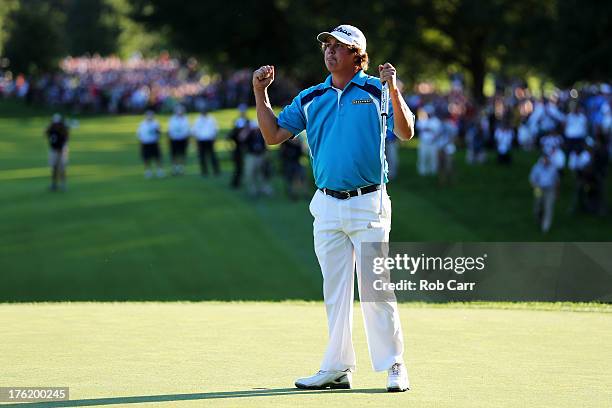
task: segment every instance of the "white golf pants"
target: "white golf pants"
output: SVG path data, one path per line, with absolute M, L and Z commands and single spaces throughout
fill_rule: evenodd
M 323 285 L 324 299 L 328 320 L 329 342 L 320 369 L 325 370 L 343 370 L 356 368 L 356 360 L 352 340 L 354 285 L 355 264 L 359 284 L 358 288 L 361 296 L 361 242 L 388 242 L 391 223 L 391 203 L 385 189 L 383 189 L 383 210 L 380 214 L 380 191 L 374 192 L 344 200 L 336 199 L 317 190 L 310 204 L 310 211 L 314 218 L 314 244 L 324 281 Z M 403 363 L 403 336 L 396 302 L 361 302 L 361 305 L 369 351 L 373 368 L 377 371 L 387 370 L 395 363 Z

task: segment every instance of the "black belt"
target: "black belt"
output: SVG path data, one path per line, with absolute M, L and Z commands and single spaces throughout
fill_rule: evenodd
M 380 190 L 381 186 L 378 184 L 374 185 L 371 185 L 354 190 L 348 191 L 337 191 L 325 188 L 319 188 L 325 194 L 333 197 L 337 199 L 343 200 L 351 198 L 357 196 L 370 193 L 375 191 Z

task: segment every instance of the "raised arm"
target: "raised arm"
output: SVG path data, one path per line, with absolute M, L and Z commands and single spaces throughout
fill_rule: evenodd
M 414 134 L 414 117 L 397 87 L 396 76 L 396 69 L 389 63 L 385 63 L 384 65 L 380 65 L 379 68 L 381 82 L 387 82 L 389 86 L 389 94 L 393 109 L 394 133 L 402 140 L 408 140 L 412 138 Z
M 260 129 L 267 144 L 272 145 L 278 144 L 283 142 L 292 136 L 292 133 L 285 129 L 278 126 L 277 118 L 273 110 L 268 96 L 267 89 L 274 80 L 274 66 L 265 65 L 254 71 L 252 81 L 256 104 L 257 117 Z

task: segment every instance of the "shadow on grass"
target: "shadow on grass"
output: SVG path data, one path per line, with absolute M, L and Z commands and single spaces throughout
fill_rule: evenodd
M 330 390 L 305 390 L 294 388 L 282 388 L 272 389 L 262 388 L 241 391 L 200 393 L 157 395 L 103 398 L 45 402 L 11 404 L 7 405 L 0 404 L 1 408 L 12 407 L 26 407 L 30 406 L 40 408 L 89 406 L 106 405 L 131 404 L 161 402 L 198 400 L 215 399 L 238 398 L 263 397 L 284 396 L 284 395 L 321 394 L 329 393 L 340 394 L 367 394 L 388 393 L 383 389 L 352 389 L 344 390 L 340 389 Z

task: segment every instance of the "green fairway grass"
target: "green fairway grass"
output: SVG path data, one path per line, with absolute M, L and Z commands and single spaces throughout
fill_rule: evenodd
M 612 400 L 612 308 L 604 305 L 540 304 L 489 304 L 436 306 L 402 304 L 400 310 L 405 338 L 406 359 L 411 378 L 411 390 L 402 394 L 384 392 L 386 373 L 374 373 L 370 365 L 361 315 L 357 304 L 353 337 L 358 359 L 352 390 L 304 391 L 293 388 L 294 379 L 317 371 L 326 343 L 326 322 L 323 304 L 318 302 L 227 302 L 171 303 L 93 303 L 1 304 L 2 340 L 0 344 L 0 386 L 70 386 L 70 406 L 101 405 L 115 406 L 244 407 L 430 407 L 435 408 L 488 407 L 609 407 Z M 42 403 L 39 407 L 60 406 Z
M 39 108 L 27 108 L 16 102 L 0 101 L 0 301 L 79 300 L 241 300 L 321 299 L 321 279 L 312 244 L 312 219 L 308 209 L 308 199 L 292 203 L 283 195 L 281 177 L 275 177 L 276 196 L 253 201 L 243 192 L 228 189 L 232 165 L 229 159 L 230 144 L 224 140 L 237 112 L 230 109 L 213 113 L 221 127 L 219 147 L 223 171 L 221 178 L 200 179 L 192 148 L 187 177 L 144 180 L 135 133 L 141 116 L 70 116 L 79 120 L 79 127 L 73 130 L 70 151 L 68 192 L 60 193 L 48 192 L 47 145 L 42 135 L 52 111 Z M 467 167 L 460 152 L 457 156 L 458 175 L 453 187 L 439 187 L 435 179 L 418 177 L 415 169 L 416 151 L 412 142 L 402 145 L 400 178 L 390 183 L 389 190 L 393 204 L 392 241 L 608 241 L 612 236 L 612 218 L 567 214 L 574 188 L 570 173 L 565 175 L 551 233 L 542 236 L 532 218 L 532 195 L 526 179 L 536 154 L 516 152 L 512 167 L 500 167 L 492 160 L 484 166 Z M 167 129 L 168 115 L 159 116 L 163 129 Z M 163 151 L 167 162 L 167 144 L 164 136 Z M 608 202 L 612 202 L 612 188 L 608 188 Z

